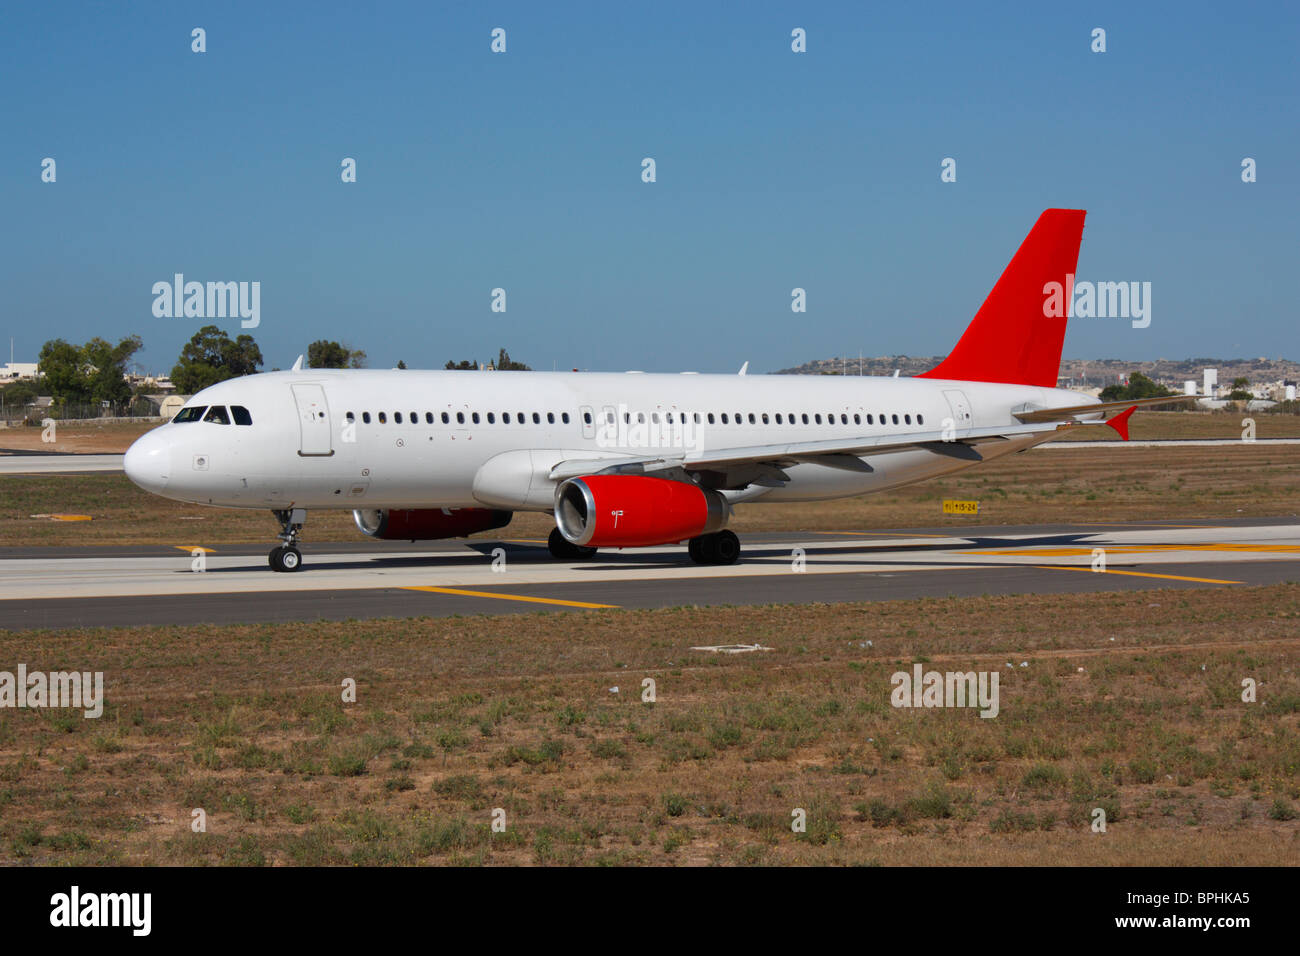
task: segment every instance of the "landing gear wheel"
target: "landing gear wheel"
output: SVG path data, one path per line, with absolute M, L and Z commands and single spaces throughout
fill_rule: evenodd
M 270 551 L 268 558 L 269 565 L 276 572 L 292 572 L 300 569 L 302 561 L 301 553 L 296 547 L 288 546 L 278 546 Z
M 732 532 L 727 530 L 716 533 L 713 549 L 715 563 L 725 565 L 734 564 L 740 556 L 741 548 L 738 537 Z
M 272 570 L 279 572 L 290 572 L 299 570 L 302 562 L 301 552 L 295 547 L 306 517 L 306 511 L 302 509 L 285 509 L 272 512 L 281 525 L 281 532 L 276 536 L 281 539 L 282 544 L 271 550 L 268 556 L 268 563 Z
M 560 560 L 584 560 L 593 556 L 598 552 L 596 548 L 576 545 L 568 541 L 557 528 L 551 530 L 548 539 L 548 550 L 553 557 Z
M 688 546 L 688 554 L 695 563 L 704 565 L 716 563 L 715 535 L 709 534 L 690 539 Z
M 740 553 L 740 544 L 736 535 L 732 532 L 724 530 L 713 534 L 702 535 L 690 540 L 688 544 L 688 552 L 692 560 L 698 564 L 707 564 L 726 565 L 735 563 Z

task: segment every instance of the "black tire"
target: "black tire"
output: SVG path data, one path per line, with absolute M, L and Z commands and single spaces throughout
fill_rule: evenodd
M 594 556 L 597 552 L 596 548 L 575 545 L 567 540 L 556 527 L 550 532 L 547 543 L 550 554 L 558 560 L 584 560 Z
M 699 564 L 708 565 L 717 564 L 717 555 L 716 534 L 706 534 L 691 540 L 691 544 L 694 549 L 691 553 L 691 558 Z
M 296 547 L 278 547 L 272 550 L 268 556 L 270 565 L 273 570 L 279 572 L 294 572 L 299 570 L 302 565 L 301 553 Z
M 714 540 L 711 549 L 713 563 L 724 565 L 734 564 L 740 556 L 741 548 L 738 537 L 732 532 L 727 529 L 712 536 Z
M 689 540 L 688 545 L 688 553 L 692 561 L 697 564 L 702 564 L 706 563 L 701 549 L 702 538 L 697 537 Z

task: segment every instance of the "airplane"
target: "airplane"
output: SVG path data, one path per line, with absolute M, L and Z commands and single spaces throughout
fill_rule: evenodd
M 293 572 L 303 566 L 299 540 L 309 509 L 350 509 L 360 533 L 379 539 L 412 541 L 460 537 L 504 527 L 518 510 L 554 515 L 547 547 L 557 560 L 588 560 L 601 548 L 646 547 L 685 542 L 690 559 L 702 565 L 732 564 L 740 555 L 740 541 L 726 526 L 736 504 L 822 500 L 880 492 L 962 470 L 1035 446 L 1079 425 L 1106 422 L 1127 441 L 1127 417 L 1141 404 L 1168 404 L 1180 397 L 1110 402 L 1056 387 L 1067 319 L 1044 306 L 1050 284 L 1067 289 L 1076 269 L 1086 211 L 1047 209 L 1038 219 L 950 354 L 933 369 L 915 377 L 727 375 L 695 374 L 334 370 L 301 367 L 226 380 L 197 392 L 170 421 L 140 437 L 124 455 L 124 472 L 137 486 L 168 499 L 219 507 L 271 510 L 281 528 L 267 561 L 274 571 Z

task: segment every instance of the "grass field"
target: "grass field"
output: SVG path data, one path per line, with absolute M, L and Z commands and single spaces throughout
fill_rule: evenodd
M 740 505 L 730 526 L 738 532 L 820 530 L 948 526 L 961 530 L 973 525 L 1166 519 L 1180 520 L 1296 514 L 1300 446 L 1269 446 L 1241 443 L 1222 447 L 1158 447 L 1039 448 L 981 465 L 965 473 L 875 495 L 810 504 Z M 104 544 L 197 544 L 211 547 L 239 543 L 273 543 L 277 526 L 269 512 L 224 510 L 177 503 L 142 492 L 120 474 L 0 477 L 0 546 Z M 350 512 L 312 512 L 308 515 L 305 542 L 359 539 Z M 509 527 L 488 537 L 544 539 L 554 522 L 541 514 L 519 514 Z M 943 516 L 940 509 L 944 498 L 977 499 L 981 504 L 978 518 Z M 69 512 L 92 515 L 91 522 L 62 522 L 31 515 Z
M 0 862 L 51 864 L 788 864 L 1293 864 L 1300 856 L 1300 633 L 1300 585 L 1261 588 L 913 601 L 862 605 L 681 609 L 259 626 L 94 630 L 0 634 L 3 668 L 103 670 L 107 704 L 97 721 L 62 711 L 0 710 Z M 1000 714 L 985 720 L 971 710 L 907 710 L 890 706 L 890 675 L 915 662 L 937 670 L 997 670 L 1001 676 Z M 771 651 L 719 657 L 689 646 L 742 640 L 764 643 Z M 1260 682 L 1257 703 L 1239 699 L 1245 677 Z M 195 808 L 206 812 L 207 833 L 191 832 Z M 645 678 L 656 681 L 656 703 L 640 700 Z M 790 830 L 795 808 L 806 810 L 806 832 Z M 356 704 L 341 701 L 341 685 L 356 680 Z M 1090 830 L 1096 807 L 1106 812 L 1107 832 Z M 505 832 L 491 832 L 492 812 L 504 810 Z

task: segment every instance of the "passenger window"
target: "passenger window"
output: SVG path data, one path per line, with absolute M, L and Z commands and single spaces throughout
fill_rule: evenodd
M 592 417 L 590 412 L 583 412 L 583 418 L 584 424 L 588 425 L 592 424 Z
M 693 416 L 694 424 L 698 425 L 701 424 L 701 417 L 700 413 L 696 412 Z
M 486 419 L 488 424 L 495 424 L 495 414 L 489 411 L 486 415 Z M 507 412 L 503 419 L 508 423 L 508 414 Z
M 547 417 L 548 424 L 554 424 L 555 420 L 554 413 L 548 412 Z
M 707 423 L 711 425 L 715 423 L 715 418 L 714 413 L 707 413 Z
M 367 411 L 362 413 L 362 417 L 363 423 L 369 424 L 371 422 L 371 418 L 370 413 Z
M 775 413 L 775 424 L 782 424 L 783 422 L 782 417 L 782 413 Z
M 562 423 L 566 424 L 570 424 L 570 417 L 568 412 L 562 412 L 561 417 Z
M 854 425 L 861 425 L 861 415 L 855 413 L 854 418 Z
M 449 414 L 446 412 L 441 412 L 441 420 L 443 424 L 449 424 Z
M 204 417 L 204 421 L 214 423 L 225 425 L 230 423 L 229 417 L 226 408 L 218 405 L 219 406 L 211 406 L 208 412 Z
M 526 424 L 526 417 L 524 412 L 518 412 L 516 417 L 519 424 L 523 425 Z
M 841 412 L 840 419 L 842 424 L 847 424 L 848 422 L 847 414 Z
M 769 422 L 769 417 L 767 413 L 763 413 L 761 417 L 763 425 L 767 425 Z
M 756 418 L 754 413 L 748 413 L 748 420 L 750 424 L 756 424 Z
M 892 414 L 892 423 L 896 425 L 899 424 L 899 418 L 897 414 Z
M 479 413 L 475 412 L 471 412 L 471 419 L 473 424 L 479 424 L 480 420 Z
M 403 420 L 402 417 L 402 413 L 398 412 L 394 412 L 394 422 L 397 424 L 401 424 Z
M 725 425 L 725 424 L 729 424 L 729 419 L 727 413 L 721 413 L 721 423 Z
M 923 425 L 924 423 L 923 415 L 918 413 L 917 418 L 917 425 Z
M 425 412 L 425 419 L 427 424 L 434 424 L 434 417 L 432 412 Z
M 540 424 L 540 417 L 539 413 L 535 412 L 532 415 L 532 420 L 534 424 Z
M 814 415 L 816 424 L 822 424 L 822 416 L 818 413 Z
M 873 415 L 869 413 L 867 416 L 867 424 L 870 425 L 874 424 L 874 419 Z
M 231 406 L 230 409 L 235 424 L 243 426 L 251 426 L 252 422 L 251 416 L 246 407 L 240 406 Z M 352 413 L 348 412 L 348 420 L 353 422 Z
M 456 414 L 457 424 L 465 424 L 465 416 L 463 412 L 459 412 Z
M 412 424 L 418 424 L 419 418 L 418 412 L 410 412 L 409 422 Z
M 385 424 L 387 421 L 386 413 L 382 411 L 377 414 L 378 419 L 378 423 Z
M 660 419 L 658 413 L 654 412 L 651 417 L 652 423 L 655 424 L 659 424 Z
M 911 424 L 911 418 L 910 414 L 905 414 L 904 419 L 905 419 L 905 423 L 909 425 Z

